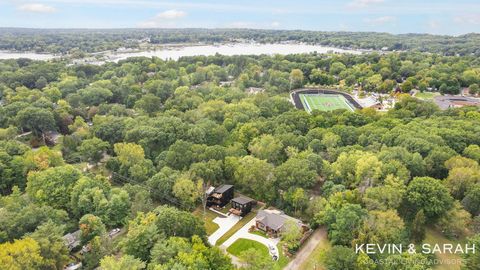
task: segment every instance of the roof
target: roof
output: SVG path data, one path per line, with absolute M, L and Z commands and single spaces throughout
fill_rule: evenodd
M 223 193 L 227 191 L 232 188 L 233 188 L 233 185 L 222 185 L 218 187 L 216 187 L 214 192 L 217 193 Z
M 80 239 L 81 231 L 79 230 L 76 231 L 72 233 L 69 233 L 63 236 L 64 241 L 66 245 L 70 248 L 73 248 L 81 244 Z
M 260 210 L 257 214 L 256 218 L 257 220 L 262 222 L 264 225 L 269 227 L 274 230 L 279 230 L 284 224 L 286 220 L 286 217 L 279 215 L 275 213 L 268 212 L 264 210 Z
M 256 217 L 257 221 L 261 221 L 264 225 L 269 227 L 274 230 L 278 230 L 282 228 L 286 221 L 290 219 L 294 221 L 301 226 L 302 222 L 301 221 L 289 216 L 284 214 L 283 212 L 276 210 L 259 210 Z
M 240 204 L 246 204 L 250 202 L 253 202 L 254 200 L 250 198 L 243 196 L 239 196 L 241 197 L 237 197 L 231 200 L 233 201 Z

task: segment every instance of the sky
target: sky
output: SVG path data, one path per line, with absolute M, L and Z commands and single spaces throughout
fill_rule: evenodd
M 480 0 L 338 0 L 334 1 L 316 0 L 222 0 L 104 0 L 0 0 L 0 27 L 57 28 L 244 28 L 267 29 L 291 29 L 333 31 L 368 31 L 397 33 L 423 33 L 457 35 L 474 32 L 480 32 Z

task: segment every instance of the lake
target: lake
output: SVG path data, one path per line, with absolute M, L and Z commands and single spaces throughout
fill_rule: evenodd
M 0 51 L 0 59 L 13 59 L 26 58 L 34 60 L 49 60 L 54 58 L 57 57 L 51 54 L 42 54 L 31 52 L 16 52 Z
M 207 45 L 168 47 L 158 48 L 158 50 L 131 52 L 108 52 L 98 55 L 103 55 L 102 59 L 88 58 L 75 60 L 76 63 L 102 64 L 105 62 L 115 62 L 132 57 L 158 57 L 162 59 L 169 59 L 176 60 L 184 56 L 194 56 L 203 55 L 208 56 L 218 54 L 229 56 L 236 55 L 258 55 L 265 54 L 269 55 L 278 54 L 284 55 L 291 54 L 310 53 L 314 52 L 321 53 L 325 53 L 329 52 L 340 53 L 360 54 L 362 51 L 343 49 L 318 45 L 298 44 L 267 44 L 245 43 L 239 43 L 237 44 Z M 0 51 L 0 59 L 10 59 L 27 58 L 35 60 L 47 60 L 59 57 L 49 54 L 41 54 L 28 52 L 24 53 Z
M 270 55 L 277 54 L 285 55 L 289 54 L 312 53 L 312 52 L 323 53 L 331 52 L 340 53 L 360 54 L 360 51 L 342 49 L 317 45 L 299 44 L 267 44 L 245 43 L 238 44 L 209 45 L 189 46 L 160 49 L 153 51 L 148 51 L 128 53 L 113 53 L 107 54 L 110 61 L 117 61 L 125 59 L 129 57 L 145 56 L 148 57 L 156 56 L 162 59 L 171 59 L 176 60 L 184 56 L 195 56 L 202 55 L 209 56 L 219 54 L 228 56 L 237 55 L 257 55 L 266 54 Z

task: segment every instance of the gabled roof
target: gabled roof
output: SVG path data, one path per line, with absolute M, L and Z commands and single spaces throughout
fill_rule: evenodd
M 286 220 L 286 217 L 279 215 L 275 213 L 268 212 L 264 210 L 259 210 L 256 217 L 257 220 L 262 222 L 264 225 L 269 227 L 274 230 L 279 230 L 284 224 Z
M 216 188 L 215 188 L 214 192 L 217 193 L 223 193 L 227 191 L 232 188 L 233 188 L 233 185 L 222 185 L 220 186 Z
M 292 220 L 296 222 L 299 226 L 303 223 L 299 220 L 284 214 L 282 211 L 274 210 L 259 210 L 256 217 L 257 221 L 259 221 L 265 225 L 276 231 L 282 228 L 286 221 L 288 220 Z

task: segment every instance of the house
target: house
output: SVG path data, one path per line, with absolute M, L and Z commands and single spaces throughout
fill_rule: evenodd
M 80 239 L 81 231 L 79 230 L 76 231 L 72 233 L 69 233 L 63 236 L 63 237 L 65 244 L 69 249 L 70 250 L 72 250 L 79 246 L 81 242 Z
M 284 227 L 285 223 L 289 220 L 294 221 L 297 225 L 303 229 L 306 229 L 306 225 L 305 225 L 299 220 L 284 214 L 284 212 L 277 210 L 270 210 L 262 210 L 258 211 L 256 218 L 256 225 L 257 229 L 261 230 L 269 234 L 276 236 L 281 232 Z
M 252 206 L 256 204 L 256 201 L 250 198 L 244 196 L 240 196 L 231 200 L 232 207 L 229 212 L 236 215 L 240 216 L 244 216 L 248 214 L 251 210 Z
M 219 207 L 223 207 L 231 201 L 234 195 L 234 189 L 233 185 L 221 185 L 213 190 L 210 194 L 208 194 L 206 206 L 209 207 L 214 206 Z
M 263 88 L 254 87 L 250 87 L 246 89 L 246 93 L 250 95 L 255 95 L 261 93 L 262 93 L 266 90 Z

